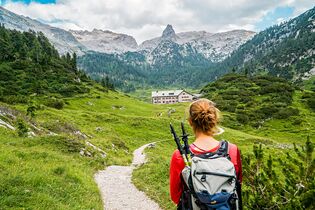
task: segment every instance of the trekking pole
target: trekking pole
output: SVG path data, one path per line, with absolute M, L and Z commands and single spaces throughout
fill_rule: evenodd
M 176 143 L 178 149 L 183 159 L 186 166 L 190 166 L 190 164 L 187 157 L 186 156 L 185 150 L 183 149 L 181 143 L 180 145 L 180 140 L 177 135 L 174 128 L 170 122 L 170 130 L 173 136 Z
M 182 136 L 182 140 L 184 144 L 185 153 L 187 159 L 190 164 L 191 160 L 191 152 L 189 148 L 188 139 L 189 134 L 187 134 L 185 129 L 184 124 L 185 123 L 181 122 Z

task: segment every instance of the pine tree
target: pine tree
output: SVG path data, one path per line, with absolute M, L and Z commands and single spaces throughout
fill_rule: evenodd
M 74 52 L 72 56 L 72 62 L 71 60 L 72 67 L 74 71 L 77 71 L 77 56 L 75 52 Z
M 245 67 L 244 72 L 245 76 L 247 77 L 249 73 L 249 68 L 247 67 Z
M 315 180 L 314 176 L 315 160 L 313 156 L 314 148 L 314 143 L 311 142 L 309 137 L 308 137 L 304 147 L 299 147 L 294 144 L 293 152 L 288 152 L 284 155 L 279 154 L 276 158 L 269 155 L 268 160 L 264 160 L 264 152 L 261 145 L 258 146 L 254 145 L 253 151 L 254 155 L 247 155 L 243 157 L 243 172 L 244 181 L 243 186 L 245 186 L 244 191 L 244 203 L 246 208 L 251 209 L 310 209 L 314 209 L 315 205 L 314 199 L 315 193 Z M 273 166 L 275 164 L 280 167 L 280 171 L 276 172 Z

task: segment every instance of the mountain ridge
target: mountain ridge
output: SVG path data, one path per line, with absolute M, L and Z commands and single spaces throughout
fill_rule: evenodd
M 23 31 L 27 31 L 32 30 L 37 32 L 42 31 L 55 46 L 61 54 L 76 52 L 78 55 L 82 55 L 90 51 L 112 54 L 119 54 L 138 51 L 139 52 L 153 51 L 153 48 L 157 47 L 161 40 L 170 40 L 181 45 L 190 44 L 192 47 L 197 48 L 197 52 L 203 54 L 206 58 L 216 62 L 222 60 L 241 44 L 250 38 L 255 32 L 240 30 L 238 32 L 244 31 L 244 33 L 238 35 L 241 37 L 235 37 L 235 31 L 228 31 L 223 33 L 212 33 L 204 31 L 192 31 L 177 33 L 173 29 L 172 25 L 168 24 L 160 37 L 158 37 L 146 40 L 138 45 L 137 41 L 131 35 L 115 32 L 109 30 L 95 29 L 91 31 L 83 30 L 64 30 L 21 15 L 16 14 L 0 6 L 0 23 L 4 24 L 7 28 Z M 212 49 L 211 45 L 216 42 L 222 42 L 223 46 L 225 42 L 216 38 L 208 45 L 207 42 L 214 34 L 217 34 L 217 36 L 226 35 L 227 39 L 235 39 L 236 45 L 233 41 L 233 47 L 221 49 L 220 46 L 216 46 L 216 48 Z M 228 36 L 229 32 L 233 35 Z M 198 39 L 202 39 L 199 43 Z M 231 45 L 229 41 L 227 45 Z M 148 46 L 146 48 L 146 42 Z
M 146 55 L 151 53 L 162 41 L 169 40 L 180 45 L 190 45 L 195 48 L 197 52 L 201 54 L 207 59 L 213 62 L 218 62 L 223 60 L 238 47 L 254 36 L 255 32 L 244 30 L 234 30 L 223 32 L 216 33 L 212 33 L 204 31 L 192 31 L 176 33 L 175 32 L 172 26 L 169 23 L 160 37 L 156 37 L 152 39 L 146 40 L 139 45 L 139 51 L 144 51 Z M 164 32 L 168 30 L 172 32 Z
M 69 30 L 70 33 L 82 44 L 89 50 L 106 53 L 118 53 L 118 54 L 130 51 L 136 51 L 138 45 L 134 37 L 131 36 L 126 34 L 118 33 L 109 30 L 93 29 L 92 31 L 82 30 Z
M 314 69 L 315 65 L 315 7 L 314 7 L 295 18 L 277 25 L 272 26 L 257 34 L 250 40 L 233 52 L 223 63 L 223 66 L 217 70 L 224 74 L 228 70 L 234 68 L 239 71 L 243 69 L 248 69 L 251 74 L 261 73 L 270 74 L 287 78 L 288 79 L 299 80 L 308 75 Z
M 65 30 L 45 24 L 39 21 L 20 15 L 14 13 L 0 6 L 0 23 L 3 24 L 6 28 L 13 29 L 20 31 L 27 31 L 31 30 L 36 32 L 40 31 L 44 33 L 46 37 L 50 40 L 59 52 L 59 53 L 64 54 L 68 52 L 70 53 L 75 52 L 79 55 L 82 55 L 86 48 L 80 43 L 79 43 L 71 33 Z

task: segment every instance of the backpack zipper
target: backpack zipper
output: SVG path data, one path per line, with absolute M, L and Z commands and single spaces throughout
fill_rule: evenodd
M 221 173 L 213 172 L 195 172 L 195 174 L 200 175 L 213 175 L 226 177 L 233 178 L 237 178 L 233 175 L 229 175 Z

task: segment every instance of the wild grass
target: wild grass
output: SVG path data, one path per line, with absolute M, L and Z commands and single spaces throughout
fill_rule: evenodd
M 93 175 L 95 169 L 99 167 L 97 164 L 85 157 L 81 157 L 78 152 L 69 152 L 71 146 L 67 147 L 61 145 L 63 141 L 68 141 L 63 137 L 47 137 L 25 138 L 20 138 L 13 132 L 0 127 L 0 197 L 0 209 L 102 209 L 102 204 L 97 187 L 94 182 Z

